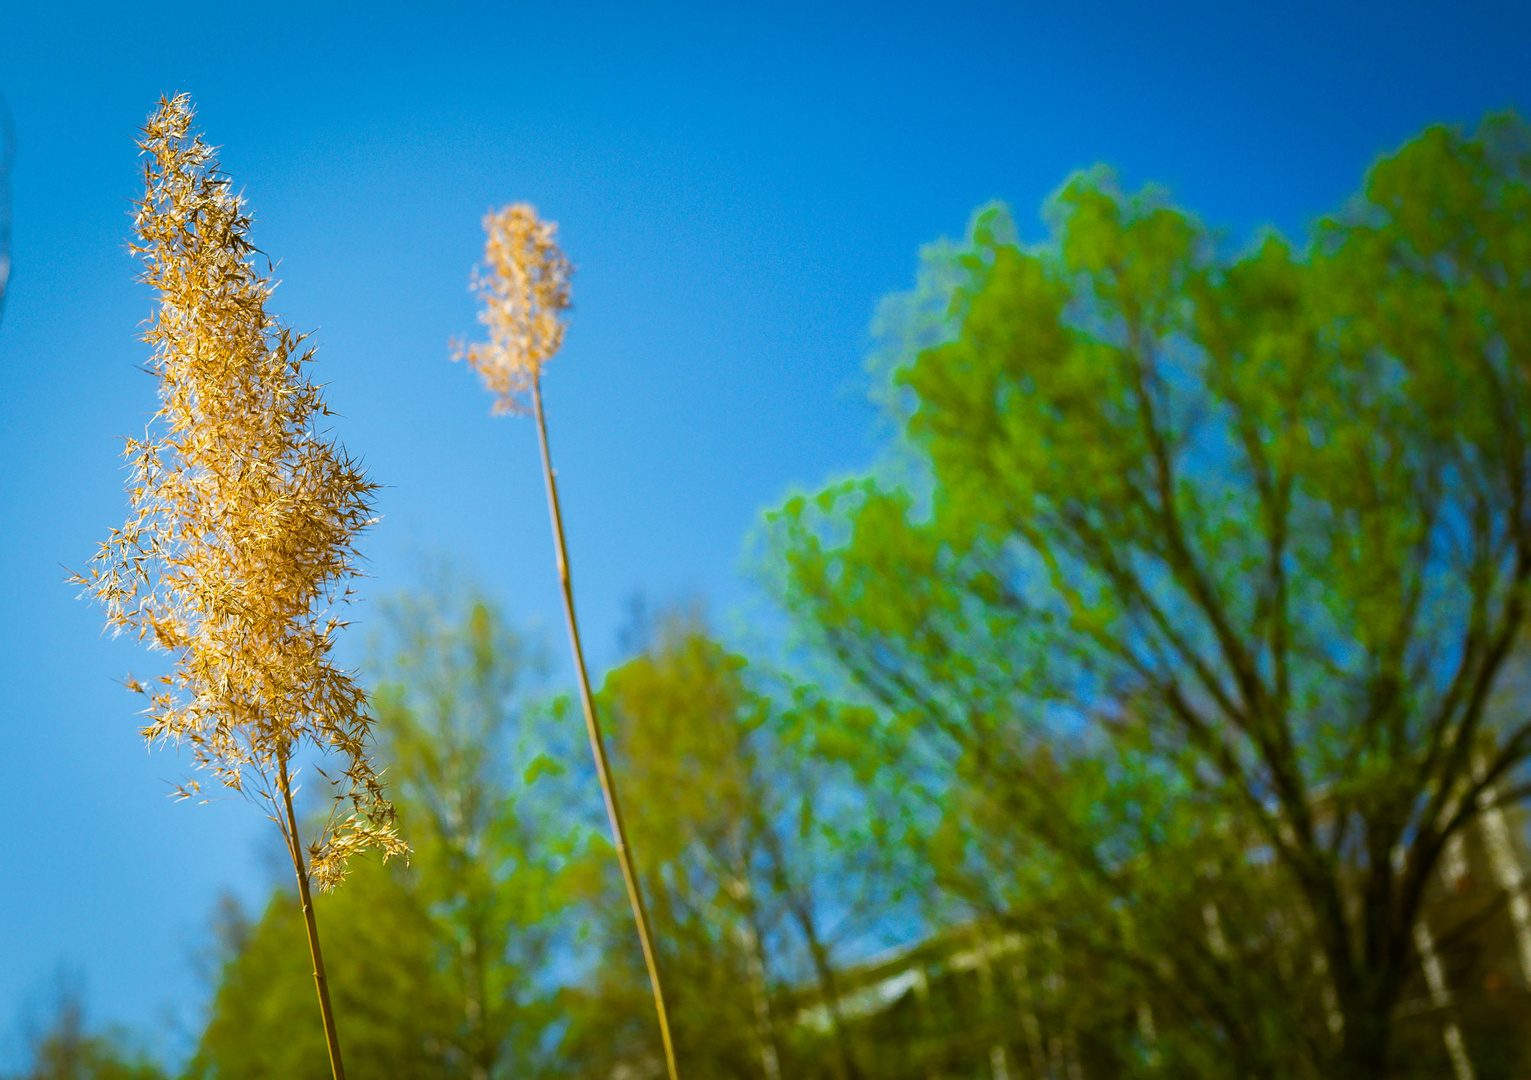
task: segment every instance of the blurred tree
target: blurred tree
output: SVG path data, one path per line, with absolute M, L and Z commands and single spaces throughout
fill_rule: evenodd
M 778 514 L 788 604 L 888 718 L 880 744 L 940 822 L 924 830 L 945 880 L 971 905 L 1019 926 L 1046 923 L 1077 956 L 1115 957 L 1101 1002 L 1146 1005 L 1143 1065 L 1191 1076 L 1391 1075 L 1395 1009 L 1418 968 L 1415 929 L 1445 848 L 1481 811 L 1492 788 L 1517 799 L 1531 737 L 1525 709 L 1495 718 L 1488 706 L 1526 624 L 1531 534 L 1531 138 L 1516 118 L 1493 117 L 1471 138 L 1434 128 L 1371 170 L 1363 195 L 1298 254 L 1275 235 L 1238 260 L 1219 259 L 1212 237 L 1153 191 L 1124 197 L 1103 172 L 1074 177 L 1052 203 L 1053 244 L 1023 249 L 999 210 L 978 216 L 968 246 L 943 260 L 954 281 L 944 339 L 911 351 L 895 373 L 893 396 L 929 498 L 867 478 L 789 501 Z
M 682 1064 L 701 1075 L 746 1077 L 821 1076 L 847 1080 L 865 1075 L 839 1007 L 837 948 L 871 905 L 886 909 L 891 892 L 871 879 L 867 854 L 845 846 L 825 769 L 835 759 L 810 754 L 805 710 L 830 711 L 804 693 L 784 705 L 765 693 L 744 660 L 710 638 L 694 615 L 667 619 L 644 653 L 608 675 L 598 703 L 627 787 L 642 812 L 628 821 L 673 993 L 676 1051 Z M 608 883 L 606 951 L 565 1047 L 586 1075 L 608 1075 L 618 1062 L 658 1057 L 642 1019 L 642 961 L 623 933 L 618 882 Z M 824 1005 L 828 1042 L 800 1024 L 804 996 Z M 630 1016 L 627 1041 L 611 1039 L 617 1016 Z
M 370 861 L 358 863 L 347 888 L 315 897 L 318 910 L 333 909 L 335 956 L 329 971 L 339 1031 L 345 1042 L 350 1069 L 359 1077 L 465 1077 L 469 1075 L 453 1052 L 461 1011 L 452 1008 L 449 985 L 437 960 L 442 946 L 431 915 L 391 867 L 385 869 Z M 235 1080 L 280 1076 L 301 1080 L 320 1080 L 329 1075 L 323 1027 L 311 1013 L 311 974 L 300 949 L 304 932 L 301 915 L 289 897 L 278 891 L 240 949 L 226 964 L 199 1047 L 188 1069 L 189 1076 Z
M 91 1033 L 86 1028 L 83 1008 L 78 994 L 66 984 L 60 991 L 54 1017 L 46 1029 L 31 1038 L 32 1066 L 16 1080 L 164 1080 L 166 1073 L 142 1052 L 132 1046 L 122 1032 L 115 1030 Z
M 358 1076 L 463 1077 L 469 1080 L 537 1075 L 546 1064 L 558 984 L 547 969 L 549 949 L 561 927 L 555 922 L 587 888 L 578 884 L 583 849 L 576 829 L 551 819 L 527 793 L 539 770 L 526 768 L 533 743 L 520 732 L 518 694 L 539 665 L 482 595 L 443 576 L 431 587 L 386 606 L 386 631 L 374 644 L 374 667 L 383 678 L 375 693 L 380 757 L 388 762 L 401 825 L 415 848 L 409 868 L 367 865 L 349 889 L 318 899 L 320 907 L 344 905 L 345 932 L 330 976 L 345 1015 L 338 1020 Z M 208 1077 L 323 1076 L 322 1032 L 300 1016 L 306 970 L 290 956 L 289 937 L 300 929 L 282 902 L 275 900 L 228 962 L 192 1072 Z
M 543 668 L 484 597 L 473 590 L 444 583 L 430 592 L 397 598 L 387 609 L 393 647 L 376 698 L 381 730 L 407 807 L 405 820 L 418 851 L 414 859 L 415 895 L 427 905 L 449 947 L 448 973 L 461 1013 L 461 1031 L 455 1042 L 474 1080 L 513 1073 L 519 1076 L 537 1062 L 543 1030 L 552 1022 L 552 986 L 546 980 L 547 952 L 557 931 L 553 922 L 575 895 L 566 891 L 558 869 L 579 852 L 577 826 L 559 818 L 560 807 L 542 808 L 523 791 L 537 741 L 524 726 L 515 696 Z

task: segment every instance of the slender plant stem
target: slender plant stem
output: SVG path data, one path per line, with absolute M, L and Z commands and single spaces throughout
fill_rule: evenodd
M 284 801 L 287 820 L 287 840 L 299 886 L 300 897 L 313 965 L 315 983 L 321 1009 L 332 1071 L 334 1080 L 345 1080 L 345 1076 L 310 892 L 309 883 L 294 812 L 285 753 L 278 757 L 280 788 Z
M 631 858 L 625 827 L 601 732 L 596 720 L 593 699 L 577 626 L 567 553 L 540 392 L 540 379 L 533 376 L 531 388 L 555 544 L 558 571 L 586 725 L 615 845 L 616 852 L 636 924 L 651 986 L 670 1080 L 679 1080 L 668 1015 L 648 916 Z

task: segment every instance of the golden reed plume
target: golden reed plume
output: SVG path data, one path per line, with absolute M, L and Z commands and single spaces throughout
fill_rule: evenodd
M 530 204 L 514 204 L 487 215 L 483 222 L 486 233 L 486 272 L 474 271 L 472 287 L 485 303 L 479 318 L 490 330 L 489 342 L 455 347 L 453 359 L 465 359 L 482 375 L 487 389 L 496 396 L 494 413 L 525 413 L 528 395 L 537 426 L 565 614 L 587 730 L 617 854 L 651 984 L 669 1080 L 679 1077 L 650 922 L 632 859 L 618 796 L 597 719 L 577 625 L 567 552 L 540 391 L 541 368 L 562 343 L 572 268 L 554 240 L 557 223 L 540 221 Z
M 572 268 L 555 242 L 556 223 L 540 221 L 530 204 L 513 204 L 485 216 L 487 272 L 474 271 L 471 286 L 484 303 L 478 319 L 489 329 L 489 342 L 456 346 L 453 359 L 465 359 L 482 377 L 486 387 L 495 397 L 495 414 L 527 412 L 522 400 L 539 382 L 542 366 L 561 346 L 565 329 L 561 316 L 568 306 Z
M 113 632 L 129 631 L 173 657 L 173 669 L 150 688 L 128 681 L 148 698 L 146 739 L 189 746 L 194 763 L 228 787 L 267 807 L 284 834 L 298 877 L 335 1074 L 342 1075 L 309 894 L 309 879 L 323 890 L 341 882 L 350 855 L 374 847 L 386 857 L 407 852 L 367 750 L 371 723 L 362 689 L 330 659 L 336 632 L 345 625 L 333 610 L 351 596 L 356 534 L 372 522 L 372 485 L 342 447 L 318 433 L 315 423 L 330 414 L 303 369 L 314 351 L 264 310 L 276 283 L 255 269 L 249 217 L 207 144 L 189 132 L 194 110 L 185 94 L 161 102 L 143 130 L 146 193 L 137 206 L 134 250 L 145 266 L 141 279 L 158 292 L 158 307 L 144 338 L 152 347 L 160 404 L 142 441 L 129 439 L 131 513 L 126 523 L 111 533 L 79 583 L 104 604 Z M 343 762 L 331 777 L 332 811 L 304 854 L 293 809 L 288 762 L 303 739 Z M 201 790 L 193 780 L 179 794 Z

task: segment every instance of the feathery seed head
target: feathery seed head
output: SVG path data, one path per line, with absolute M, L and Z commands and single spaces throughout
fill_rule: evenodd
M 483 222 L 487 236 L 485 254 L 486 272 L 474 271 L 471 287 L 485 302 L 478 319 L 489 328 L 489 342 L 456 346 L 452 359 L 465 359 L 483 378 L 486 388 L 495 395 L 494 414 L 526 411 L 520 399 L 540 376 L 542 365 L 561 347 L 565 326 L 561 315 L 568 307 L 572 267 L 555 242 L 556 223 L 540 221 L 533 206 L 520 202 L 490 213 Z
M 303 373 L 314 352 L 263 308 L 275 285 L 251 265 L 257 251 L 247 237 L 251 219 L 201 136 L 188 136 L 194 114 L 187 94 L 161 102 L 143 130 L 146 193 L 137 206 L 135 252 L 160 300 L 144 338 L 152 347 L 161 404 L 143 441 L 127 439 L 131 511 L 125 526 L 113 531 L 78 582 L 103 604 L 114 632 L 129 630 L 173 656 L 175 669 L 149 688 L 129 683 L 148 699 L 146 739 L 189 744 L 195 764 L 234 790 L 274 805 L 277 764 L 304 738 L 346 762 L 332 784 L 335 803 L 329 822 L 310 847 L 312 880 L 324 889 L 341 881 L 349 855 L 376 846 L 388 857 L 408 850 L 394 828 L 394 814 L 367 754 L 371 721 L 362 689 L 329 658 L 339 621 L 329 609 L 349 598 L 357 533 L 372 522 L 372 484 L 339 444 L 316 431 L 316 418 L 328 415 L 319 390 Z

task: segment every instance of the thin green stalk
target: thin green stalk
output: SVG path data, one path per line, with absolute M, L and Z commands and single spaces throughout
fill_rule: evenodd
M 554 472 L 552 467 L 540 392 L 540 378 L 533 375 L 530 386 L 542 458 L 556 552 L 557 566 L 586 726 L 618 858 L 639 936 L 657 1013 L 669 1079 L 679 1080 L 668 1017 L 649 919 L 632 862 L 624 823 L 602 736 L 596 720 L 593 699 L 579 636 L 573 600 L 571 579 Z
M 310 893 L 308 876 L 303 857 L 293 806 L 285 754 L 278 756 L 280 787 L 285 806 L 287 821 L 287 840 L 298 882 L 301 902 L 313 966 L 315 983 L 322 1014 L 329 1056 L 334 1080 L 346 1080 L 329 993 L 327 980 Z

